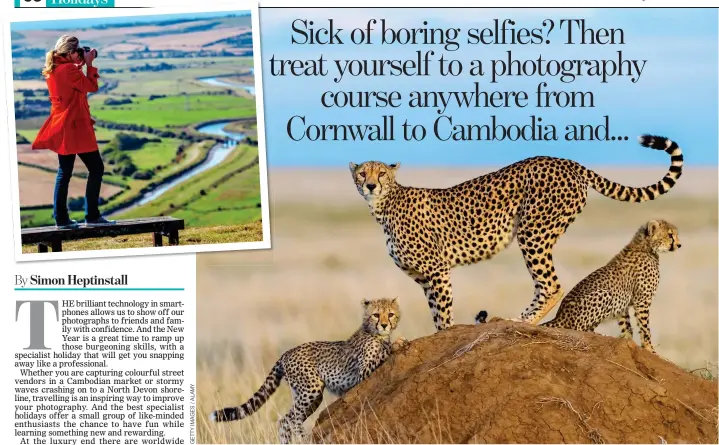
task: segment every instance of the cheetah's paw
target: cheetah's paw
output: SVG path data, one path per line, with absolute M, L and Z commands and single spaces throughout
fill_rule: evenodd
M 398 351 L 404 349 L 405 349 L 409 346 L 410 342 L 409 340 L 408 340 L 404 337 L 400 337 L 394 341 L 392 345 L 393 352 L 394 351 Z

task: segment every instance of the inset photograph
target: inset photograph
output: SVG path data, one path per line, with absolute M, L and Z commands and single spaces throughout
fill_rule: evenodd
M 163 13 L 116 11 L 114 16 L 80 18 L 10 22 L 11 85 L 14 101 L 10 115 L 14 115 L 16 171 L 14 200 L 17 260 L 270 248 L 262 103 L 259 31 L 256 5 L 248 5 L 246 10 Z

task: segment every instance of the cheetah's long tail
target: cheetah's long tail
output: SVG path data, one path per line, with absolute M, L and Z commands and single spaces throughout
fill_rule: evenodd
M 629 187 L 607 179 L 585 167 L 589 183 L 592 187 L 600 193 L 615 200 L 630 202 L 640 202 L 653 200 L 658 196 L 666 193 L 671 189 L 682 174 L 683 162 L 683 157 L 681 148 L 676 143 L 664 137 L 649 135 L 644 135 L 638 138 L 640 145 L 658 150 L 663 150 L 671 156 L 671 164 L 669 170 L 661 180 L 652 185 L 644 187 Z
M 285 373 L 282 363 L 279 360 L 273 367 L 263 384 L 248 401 L 241 405 L 236 407 L 228 407 L 213 412 L 210 416 L 210 420 L 214 422 L 224 422 L 237 420 L 245 418 L 252 414 L 265 404 L 270 397 L 278 388 Z

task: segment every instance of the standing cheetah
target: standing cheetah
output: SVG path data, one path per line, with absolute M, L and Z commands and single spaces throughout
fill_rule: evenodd
M 522 320 L 536 325 L 564 295 L 553 264 L 552 247 L 585 206 L 589 186 L 611 199 L 629 202 L 640 202 L 654 199 L 670 190 L 682 174 L 683 156 L 677 144 L 663 137 L 645 135 L 638 139 L 642 146 L 665 151 L 671 156 L 671 165 L 668 172 L 659 182 L 642 188 L 628 187 L 609 180 L 572 160 L 542 156 L 525 159 L 493 172 L 444 189 L 417 188 L 400 185 L 395 178 L 399 165 L 372 161 L 349 165 L 357 189 L 368 203 L 371 213 L 383 228 L 389 253 L 395 264 L 423 288 L 437 331 L 453 325 L 450 271 L 454 266 L 470 264 L 489 259 L 502 250 L 516 237 L 534 283 L 535 293 L 533 301 L 520 316 Z
M 365 379 L 387 359 L 390 354 L 407 346 L 409 342 L 403 337 L 391 342 L 390 335 L 396 328 L 400 319 L 400 310 L 398 300 L 394 299 L 363 300 L 364 315 L 361 327 L 346 341 L 319 341 L 306 343 L 285 352 L 276 363 L 260 389 L 245 403 L 236 407 L 229 407 L 213 412 L 210 416 L 211 421 L 222 422 L 231 421 L 245 418 L 257 411 L 278 388 L 283 377 L 287 380 L 293 395 L 293 406 L 279 422 L 279 435 L 281 443 L 288 443 L 293 436 L 300 437 L 304 436 L 302 425 L 305 420 L 313 414 L 322 402 L 324 389 L 340 396 Z
M 593 272 L 574 287 L 563 300 L 554 319 L 540 325 L 561 328 L 592 332 L 603 320 L 617 317 L 622 337 L 632 339 L 633 335 L 629 313 L 630 306 L 634 306 L 635 316 L 640 330 L 642 347 L 653 352 L 649 326 L 649 308 L 659 283 L 659 253 L 675 251 L 681 247 L 677 227 L 663 220 L 652 220 L 640 227 L 630 242 L 609 263 Z

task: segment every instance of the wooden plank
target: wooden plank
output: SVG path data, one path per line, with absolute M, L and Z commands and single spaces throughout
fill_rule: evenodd
M 81 226 L 73 229 L 59 228 L 51 226 L 21 229 L 22 244 L 49 243 L 92 238 L 109 237 L 146 233 L 163 233 L 167 234 L 184 229 L 184 220 L 168 216 L 163 217 L 143 218 L 119 220 L 113 225 L 90 227 Z

